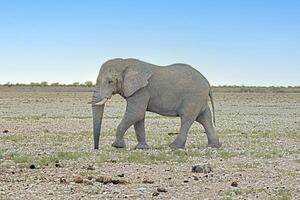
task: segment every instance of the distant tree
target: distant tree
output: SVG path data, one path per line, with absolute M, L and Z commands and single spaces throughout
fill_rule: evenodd
M 88 87 L 92 87 L 93 86 L 93 82 L 91 81 L 87 81 L 83 84 Z
M 59 86 L 60 85 L 59 82 L 54 82 L 56 83 L 51 83 L 51 86 Z
M 77 86 L 76 87 L 80 86 L 80 83 L 79 82 L 75 82 L 71 85 L 73 86 Z
M 44 81 L 39 84 L 42 86 L 48 86 L 48 82 Z
M 30 86 L 39 86 L 41 84 L 36 82 L 32 82 L 31 81 Z
M 16 83 L 15 86 L 26 86 L 26 84 L 22 83 Z
M 3 85 L 5 86 L 12 86 L 12 83 L 10 82 L 8 82 Z

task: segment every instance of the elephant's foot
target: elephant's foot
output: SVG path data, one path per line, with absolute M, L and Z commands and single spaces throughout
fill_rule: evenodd
M 223 145 L 218 141 L 216 142 L 209 142 L 207 146 L 207 147 L 218 148 L 219 148 Z
M 185 144 L 181 142 L 177 142 L 176 140 L 170 144 L 169 147 L 173 149 L 184 149 L 185 148 Z
M 115 141 L 112 145 L 113 147 L 118 148 L 125 148 L 126 146 L 125 141 L 123 140 L 115 140 Z
M 140 143 L 136 145 L 135 148 L 136 149 L 149 149 L 151 148 L 147 145 L 149 144 L 144 143 L 146 144 L 140 144 Z

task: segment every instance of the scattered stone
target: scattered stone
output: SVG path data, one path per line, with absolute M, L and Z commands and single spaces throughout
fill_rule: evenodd
M 170 136 L 174 135 L 178 135 L 178 133 L 176 132 L 169 132 L 168 135 Z
M 192 168 L 192 172 L 197 173 L 208 173 L 212 172 L 212 169 L 209 163 L 206 163 L 202 164 L 194 165 Z
M 101 177 L 98 177 L 95 179 L 97 183 L 98 182 L 106 184 L 111 182 L 113 180 L 109 177 L 99 176 Z
M 47 128 L 46 130 L 45 128 L 44 133 L 49 133 L 50 132 Z
M 93 176 L 88 176 L 87 178 L 88 180 L 92 180 L 93 178 Z
M 60 183 L 66 184 L 67 182 L 65 178 L 60 177 Z
M 119 177 L 124 177 L 124 173 L 117 175 Z
M 157 190 L 159 192 L 164 192 L 164 193 L 168 191 L 164 188 L 158 187 Z
M 78 176 L 79 177 L 75 177 L 74 182 L 77 183 L 83 183 L 83 178 L 82 178 Z
M 99 176 L 101 177 L 99 177 L 95 179 L 97 183 L 98 182 L 105 184 L 111 183 L 116 184 L 128 184 L 128 182 L 124 180 L 114 179 L 113 179 L 109 177 Z
M 232 188 L 233 187 L 237 187 L 238 185 L 239 184 L 235 181 L 231 183 Z
M 93 182 L 91 181 L 86 180 L 83 182 L 87 185 L 93 185 Z
M 198 181 L 200 179 L 196 176 L 193 176 L 194 180 Z
M 182 181 L 185 183 L 186 183 L 190 182 L 187 180 Z
M 234 172 L 233 177 L 242 177 L 242 174 L 238 172 L 236 173 L 235 174 Z
M 3 133 L 8 133 L 10 131 L 7 130 L 3 130 Z
M 59 168 L 63 167 L 58 163 L 57 164 L 56 162 L 55 167 Z
M 32 164 L 28 167 L 31 169 L 36 169 L 36 168 L 34 164 Z
M 145 180 L 142 181 L 142 183 L 149 184 L 153 184 L 154 182 L 155 181 L 145 179 Z
M 158 196 L 159 194 L 160 193 L 156 191 L 152 193 L 152 196 Z
M 95 169 L 92 165 L 88 165 L 87 170 L 95 170 Z

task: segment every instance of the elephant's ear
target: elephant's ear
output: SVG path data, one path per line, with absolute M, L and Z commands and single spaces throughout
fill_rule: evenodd
M 125 97 L 128 97 L 132 95 L 138 90 L 144 87 L 148 84 L 148 80 L 151 76 L 152 75 L 152 71 L 146 67 L 142 66 L 130 66 L 126 68 L 124 75 L 124 81 L 123 90 Z

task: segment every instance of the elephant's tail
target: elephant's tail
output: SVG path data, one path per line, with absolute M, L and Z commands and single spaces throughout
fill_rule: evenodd
M 212 89 L 210 89 L 209 94 L 209 95 L 211 102 L 212 108 L 213 118 L 213 122 L 216 127 L 215 115 L 215 111 L 213 98 L 212 93 Z

